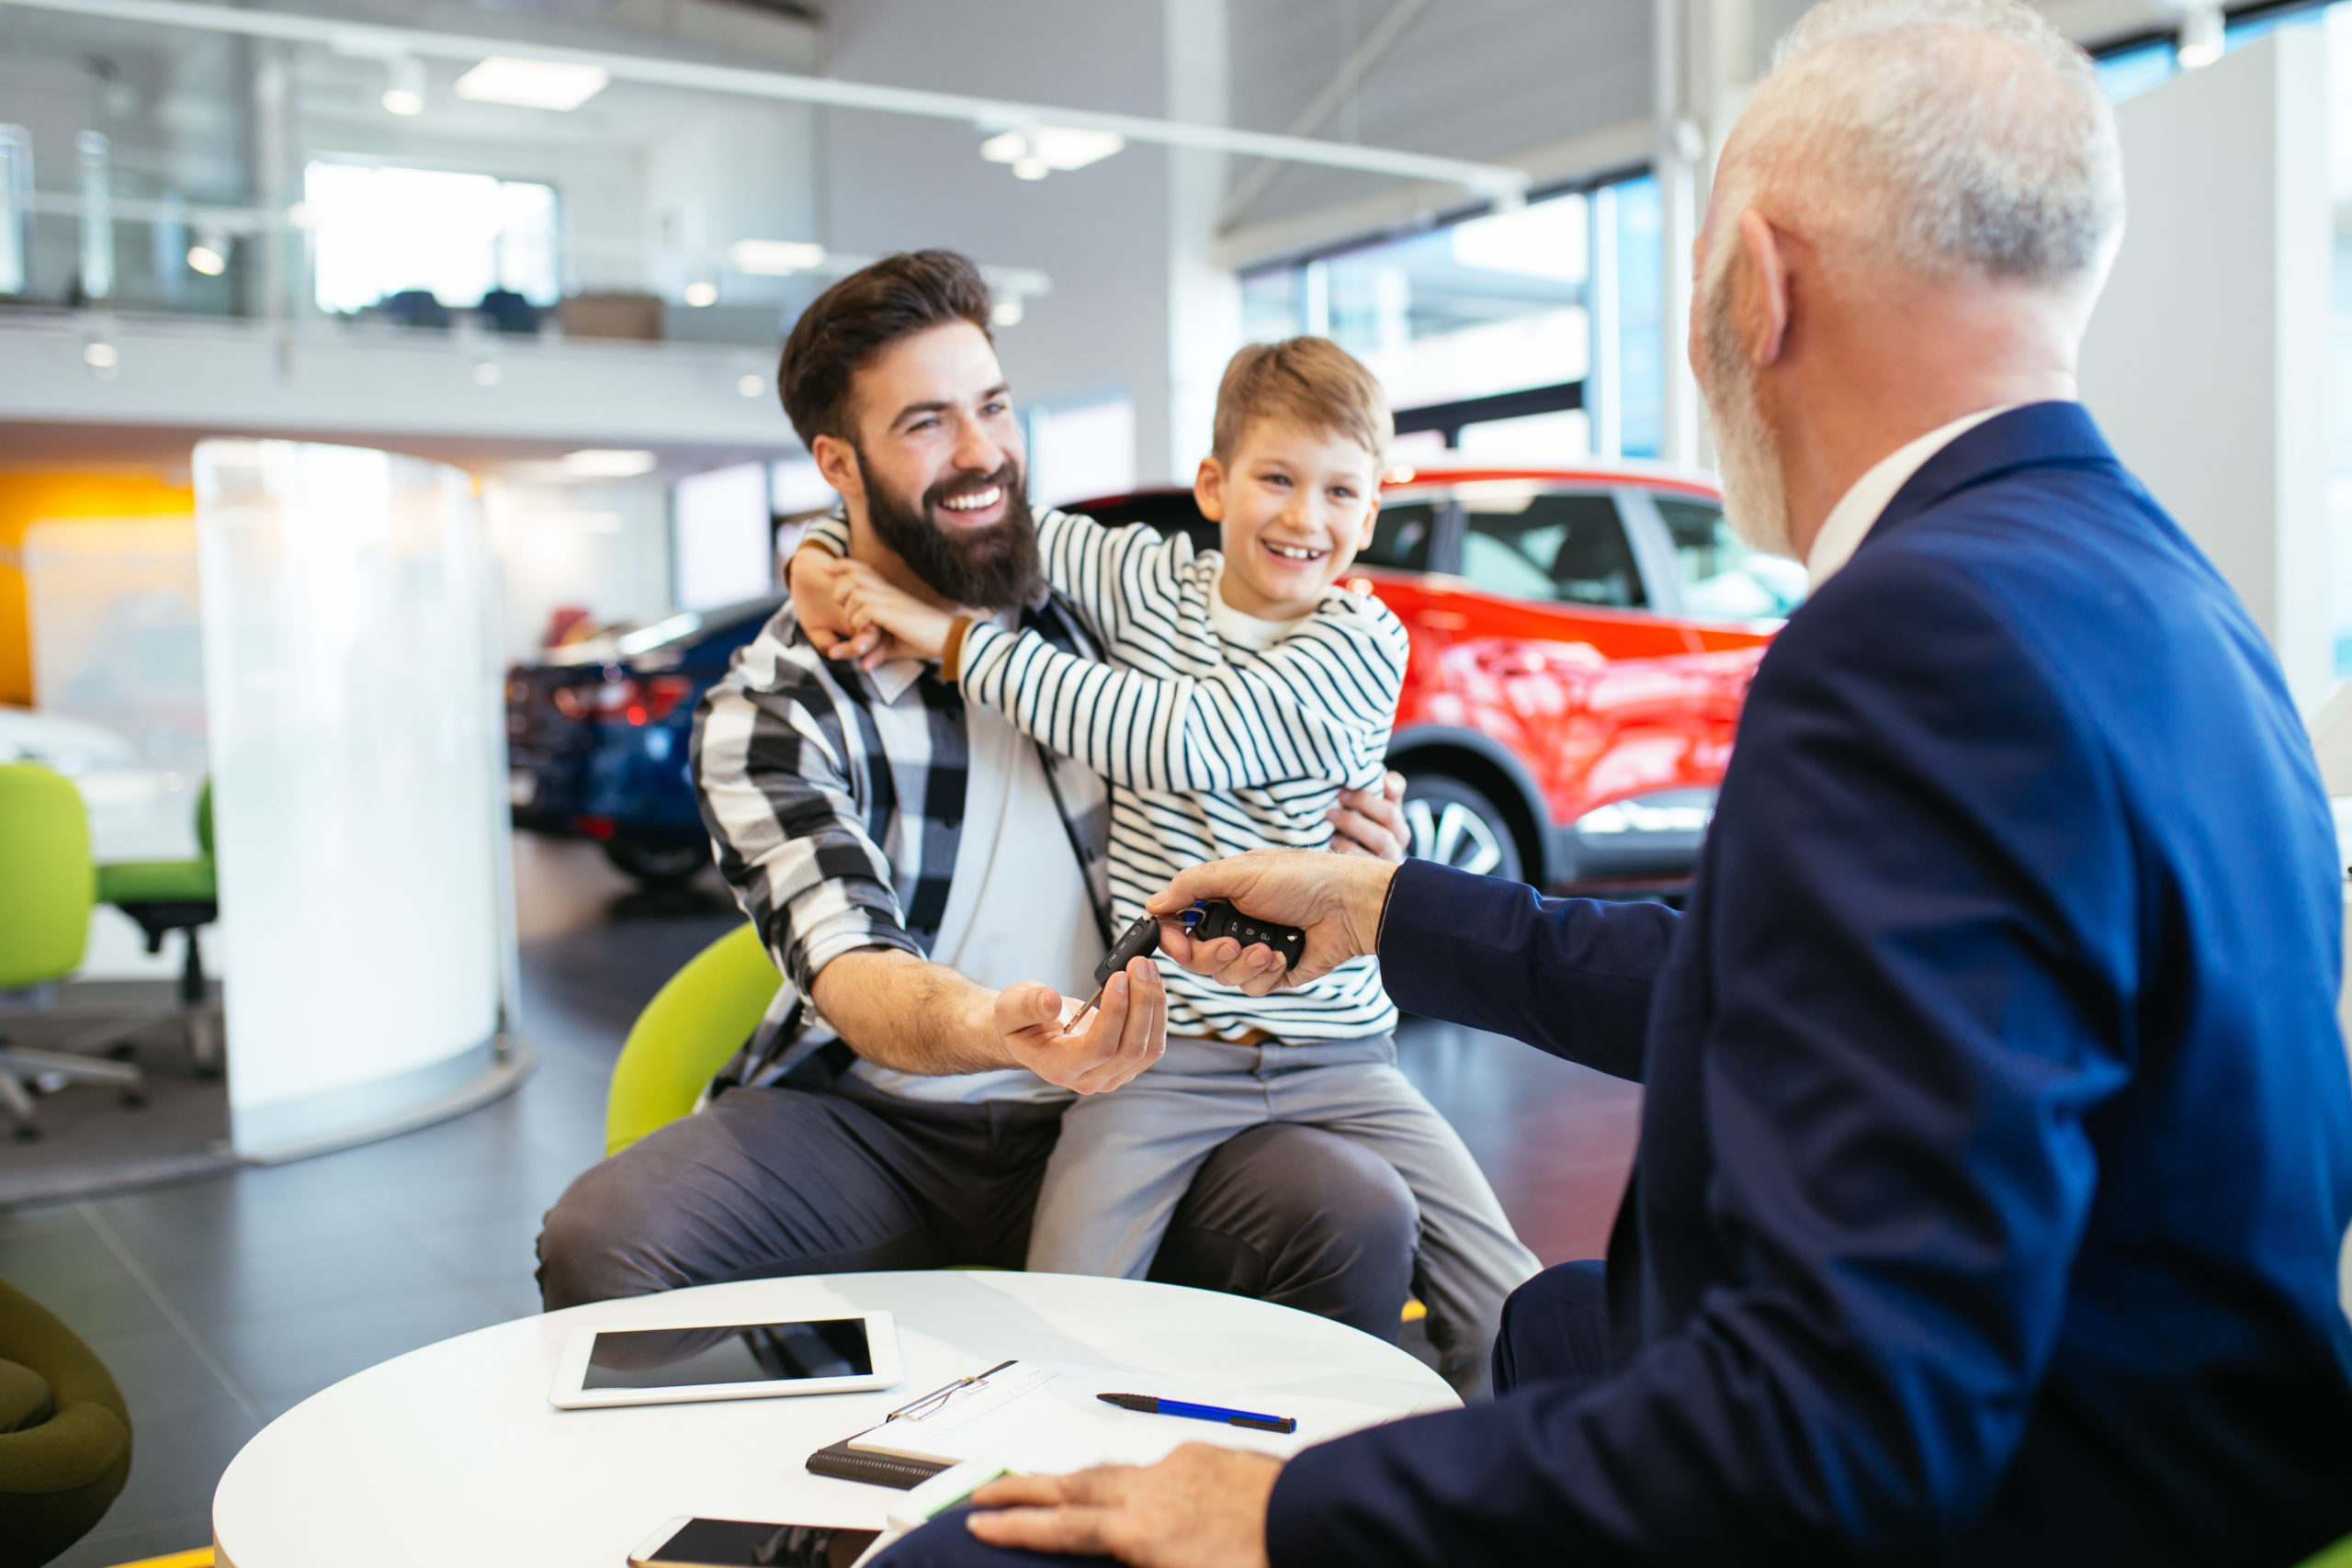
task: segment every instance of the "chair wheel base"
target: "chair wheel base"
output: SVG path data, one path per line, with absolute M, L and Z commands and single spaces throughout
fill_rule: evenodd
M 121 1091 L 119 1098 L 120 1105 L 128 1109 L 144 1109 L 148 1103 L 148 1098 L 142 1089 L 126 1089 Z
M 30 1142 L 39 1140 L 42 1134 L 42 1131 L 38 1125 L 30 1123 L 20 1123 L 13 1131 L 14 1139 L 18 1142 Z

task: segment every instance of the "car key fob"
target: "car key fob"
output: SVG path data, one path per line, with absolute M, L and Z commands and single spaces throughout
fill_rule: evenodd
M 1303 955 L 1306 935 L 1302 929 L 1272 923 L 1241 913 L 1228 900 L 1198 900 L 1180 917 L 1188 935 L 1195 942 L 1212 941 L 1224 937 L 1234 937 L 1244 949 L 1262 942 L 1283 956 L 1287 969 L 1295 968 Z
M 1113 976 L 1123 971 L 1133 959 L 1150 955 L 1158 952 L 1159 943 L 1159 926 L 1157 917 L 1145 915 L 1134 922 L 1119 938 L 1093 973 L 1100 990 Z

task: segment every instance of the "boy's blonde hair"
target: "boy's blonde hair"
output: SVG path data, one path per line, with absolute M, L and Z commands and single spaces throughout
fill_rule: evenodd
M 1376 468 L 1384 463 L 1394 430 L 1393 417 L 1381 384 L 1364 366 L 1329 338 L 1304 335 L 1282 342 L 1245 345 L 1231 360 L 1221 381 L 1214 421 L 1213 454 L 1221 463 L 1230 461 L 1252 423 L 1267 417 L 1282 418 L 1352 439 L 1370 452 Z

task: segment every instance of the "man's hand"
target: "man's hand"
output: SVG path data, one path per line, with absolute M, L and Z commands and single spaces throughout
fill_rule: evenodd
M 1283 1461 L 1256 1453 L 1187 1443 L 1153 1467 L 1103 1467 L 1064 1476 L 1010 1476 L 978 1489 L 967 1524 L 974 1536 L 993 1546 L 1062 1553 L 1109 1554 L 1136 1568 L 1266 1568 L 1265 1523 L 1271 1495 Z
M 1161 918 L 1161 950 L 1182 966 L 1257 996 L 1318 978 L 1350 958 L 1375 951 L 1382 911 L 1396 865 L 1385 861 L 1304 850 L 1262 850 L 1187 869 L 1145 904 L 1147 911 Z M 1244 951 L 1232 937 L 1195 944 L 1183 931 L 1179 916 L 1196 899 L 1227 898 L 1239 910 L 1261 920 L 1303 928 L 1306 942 L 1296 967 L 1285 972 L 1282 956 L 1261 943 Z
M 1061 998 L 1052 987 L 1033 982 L 1017 983 L 998 993 L 994 1005 L 995 1028 L 1013 1058 L 1046 1081 L 1085 1095 L 1114 1091 L 1157 1062 L 1166 1050 L 1166 999 L 1159 971 L 1148 958 L 1137 958 L 1109 980 L 1092 1022 L 1082 1035 L 1066 1032 L 1070 1013 L 1079 1004 Z
M 836 604 L 860 633 L 876 628 L 890 637 L 904 654 L 927 660 L 939 660 L 954 621 L 954 614 L 929 605 L 894 586 L 871 568 L 856 560 L 846 560 L 834 569 L 832 586 Z
M 1342 790 L 1339 803 L 1325 814 L 1335 829 L 1329 848 L 1335 852 L 1365 856 L 1400 863 L 1409 849 L 1410 833 L 1401 806 L 1407 780 L 1393 769 L 1385 773 L 1380 790 Z

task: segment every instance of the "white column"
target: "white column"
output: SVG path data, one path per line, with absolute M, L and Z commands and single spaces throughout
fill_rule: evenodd
M 373 450 L 283 442 L 205 441 L 194 459 L 220 904 L 240 935 L 225 986 L 230 1101 L 235 1147 L 249 1159 L 288 1158 L 401 1131 L 475 1105 L 511 1086 L 527 1060 L 507 1043 L 514 959 L 495 581 L 480 505 L 468 475 L 442 466 Z
M 1209 446 L 1216 393 L 1225 365 L 1241 339 L 1240 293 L 1237 276 L 1211 259 L 1229 162 L 1223 153 L 1178 151 L 1170 152 L 1168 305 L 1170 398 L 1167 477 L 1170 482 L 1188 485 Z M 1229 114 L 1227 0 L 1165 0 L 1167 115 L 1173 119 L 1224 125 Z
M 2221 570 L 2272 642 L 2298 703 L 2310 714 L 2334 684 L 2328 619 L 2326 522 L 2329 205 L 2324 48 L 2317 28 L 2290 27 L 2120 106 L 2129 207 L 2126 239 L 2082 350 L 2081 394 L 2121 457 Z

